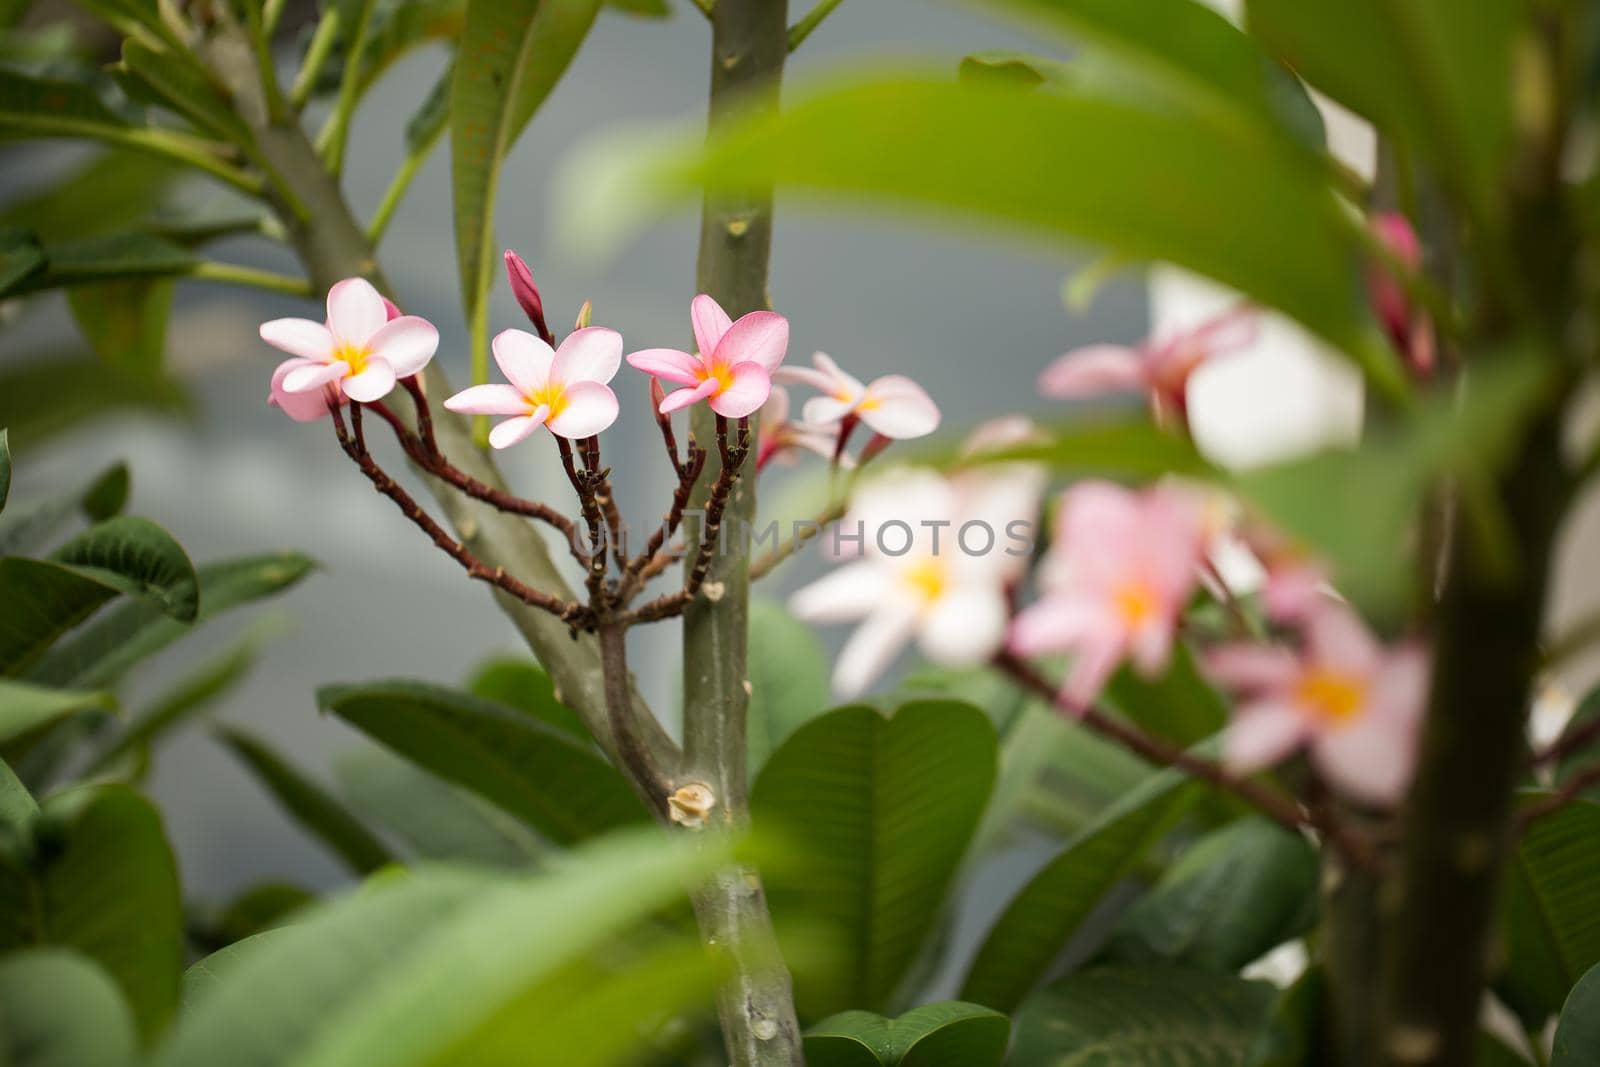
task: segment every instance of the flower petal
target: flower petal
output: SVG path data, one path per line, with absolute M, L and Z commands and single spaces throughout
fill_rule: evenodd
M 262 340 L 281 350 L 302 358 L 324 363 L 329 362 L 333 357 L 335 342 L 332 334 L 324 324 L 301 318 L 282 318 L 262 323 L 258 330 Z
M 691 303 L 691 320 L 699 354 L 704 361 L 709 361 L 717 346 L 732 324 L 732 320 L 715 299 L 705 293 L 695 297 Z
M 619 369 L 623 350 L 623 338 L 617 331 L 603 327 L 587 327 L 575 331 L 564 339 L 557 350 L 550 369 L 550 376 L 553 381 L 572 383 L 583 381 L 606 384 L 613 378 Z
M 1367 675 L 1377 670 L 1382 656 L 1381 646 L 1362 620 L 1345 604 L 1330 601 L 1314 613 L 1305 624 L 1307 645 L 1310 657 L 1319 664 L 1359 675 Z
M 1243 706 L 1224 733 L 1223 742 L 1226 765 L 1237 773 L 1251 773 L 1282 760 L 1304 742 L 1309 733 L 1308 723 L 1291 704 L 1267 701 Z
M 830 395 L 809 398 L 802 407 L 802 421 L 813 426 L 833 426 L 838 424 L 843 417 L 854 409 L 854 403 L 850 401 L 842 401 Z
M 707 360 L 708 365 L 730 366 L 745 362 L 755 362 L 770 374 L 777 369 L 786 355 L 789 337 L 789 324 L 784 316 L 768 311 L 756 311 L 743 316 L 729 327 L 718 343 L 713 356 Z
M 881 604 L 889 588 L 890 576 L 883 567 L 874 562 L 858 561 L 839 566 L 821 578 L 795 592 L 788 601 L 789 610 L 798 618 L 812 622 L 840 622 L 858 618 L 870 613 Z
M 790 410 L 790 398 L 787 390 L 780 385 L 773 385 L 767 401 L 759 411 L 762 422 L 761 428 L 763 435 L 776 431 L 787 422 Z
M 1120 634 L 1109 631 L 1097 631 L 1079 645 L 1067 680 L 1061 694 L 1071 707 L 1078 710 L 1087 709 L 1099 696 L 1114 670 L 1127 650 Z
M 875 432 L 894 439 L 909 439 L 928 435 L 938 428 L 941 416 L 939 408 L 920 385 L 905 376 L 891 375 L 877 378 L 866 388 L 864 397 L 858 408 L 862 421 Z
M 281 385 L 289 373 L 303 366 L 320 366 L 318 362 L 294 358 L 280 363 L 272 377 L 269 393 L 269 405 L 278 407 L 294 421 L 309 422 L 328 417 L 330 410 L 330 394 L 326 388 L 299 393 L 288 393 Z
M 509 385 L 496 383 L 469 387 L 444 400 L 444 408 L 459 413 L 485 415 L 523 415 L 528 413 L 529 402 L 518 390 Z
M 1068 398 L 1094 397 L 1110 393 L 1139 392 L 1146 387 L 1142 357 L 1138 350 L 1126 346 L 1098 344 L 1072 350 L 1057 358 L 1040 376 L 1037 383 L 1038 392 L 1047 397 Z
M 554 434 L 569 439 L 579 439 L 594 436 L 612 425 L 617 418 L 619 407 L 616 396 L 608 386 L 595 381 L 579 381 L 567 386 L 563 393 L 565 404 L 558 415 L 548 420 L 547 425 Z
M 313 391 L 342 378 L 349 373 L 350 367 L 342 361 L 336 361 L 332 363 L 315 363 L 309 361 L 287 372 L 281 383 L 285 393 L 294 394 Z
M 1294 653 L 1286 647 L 1260 644 L 1233 644 L 1217 648 L 1204 657 L 1205 673 L 1216 683 L 1226 688 L 1246 692 L 1258 692 L 1287 689 L 1295 683 L 1300 673 L 1300 666 Z
M 507 419 L 499 423 L 489 433 L 489 444 L 496 449 L 504 449 L 520 442 L 537 430 L 543 423 L 542 419 L 527 415 Z
M 896 598 L 884 603 L 858 627 L 846 643 L 835 665 L 833 684 L 836 695 L 841 699 L 852 699 L 860 695 L 889 667 L 911 637 L 915 629 L 918 616 L 916 604 Z
M 329 291 L 327 299 L 328 328 L 338 341 L 358 345 L 365 345 L 389 319 L 383 296 L 365 278 L 354 277 L 337 282 Z
M 546 342 L 529 332 L 517 329 L 508 329 L 496 335 L 491 344 L 496 362 L 510 384 L 526 396 L 535 394 L 546 387 L 556 352 Z
M 344 394 L 352 400 L 365 403 L 378 400 L 387 395 L 395 386 L 397 379 L 395 372 L 386 360 L 373 356 L 361 373 L 344 378 L 341 383 Z
M 1008 611 L 1005 598 L 999 586 L 972 585 L 954 590 L 939 599 L 923 621 L 919 641 L 922 652 L 932 662 L 946 666 L 972 666 L 988 661 L 1002 644 L 1005 638 Z
M 1355 799 L 1377 805 L 1392 806 L 1401 800 L 1413 774 L 1417 748 L 1416 726 L 1369 713 L 1347 726 L 1324 733 L 1312 742 L 1312 762 L 1335 788 Z
M 704 378 L 703 364 L 693 356 L 679 350 L 658 348 L 644 350 L 630 354 L 626 357 L 629 365 L 635 369 L 658 378 L 677 384 L 692 386 L 698 385 Z
M 716 391 L 720 384 L 715 378 L 708 378 L 693 388 L 680 389 L 666 395 L 660 404 L 658 409 L 661 414 L 670 414 L 708 397 Z
M 410 377 L 423 369 L 437 351 L 439 340 L 438 330 L 432 323 L 418 316 L 400 316 L 389 321 L 376 332 L 368 343 L 372 354 L 385 360 L 399 378 Z
M 789 384 L 804 384 L 830 395 L 836 390 L 838 383 L 820 370 L 800 366 L 784 365 L 773 373 L 774 380 Z
M 748 361 L 735 364 L 731 369 L 731 382 L 711 395 L 708 401 L 713 411 L 728 418 L 743 418 L 758 410 L 766 401 L 771 389 L 771 381 L 769 371 L 759 363 Z

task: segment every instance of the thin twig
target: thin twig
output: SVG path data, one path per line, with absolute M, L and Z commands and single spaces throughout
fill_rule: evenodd
M 1518 834 L 1524 833 L 1533 822 L 1556 812 L 1580 799 L 1583 793 L 1600 783 L 1600 762 L 1578 771 L 1556 791 L 1545 797 L 1522 808 L 1517 814 L 1516 825 Z
M 752 581 L 762 578 L 795 554 L 810 541 L 819 536 L 827 527 L 841 519 L 847 511 L 847 500 L 841 499 L 816 516 L 810 525 L 795 531 L 791 537 L 757 560 L 750 567 L 749 576 Z
M 689 436 L 687 455 L 680 462 L 675 436 L 670 417 L 657 413 L 657 420 L 665 448 L 678 479 L 669 508 L 662 522 L 653 532 L 639 555 L 626 565 L 624 577 L 618 591 L 618 603 L 626 604 L 643 584 L 666 568 L 673 560 L 682 556 L 682 549 L 663 550 L 663 545 L 679 528 L 690 496 L 703 470 L 708 453 L 696 444 L 692 432 Z M 659 383 L 652 383 L 655 389 L 659 390 Z
M 787 47 L 789 52 L 794 52 L 815 29 L 841 4 L 843 0 L 818 0 L 811 10 L 788 30 Z
M 341 447 L 380 493 L 390 498 L 407 518 L 423 530 L 436 545 L 465 569 L 470 577 L 493 585 L 526 604 L 549 612 L 564 622 L 579 628 L 588 628 L 593 619 L 583 605 L 561 599 L 532 588 L 505 573 L 503 568 L 489 567 L 453 538 L 401 487 L 380 467 L 365 446 L 361 422 L 361 405 L 351 405 L 351 422 L 354 432 L 347 428 L 342 410 L 337 405 L 331 408 L 335 432 Z
M 622 521 L 610 480 L 610 469 L 601 467 L 599 437 L 592 436 L 583 440 L 585 469 L 591 481 L 592 490 L 603 515 L 614 559 L 619 569 L 624 569 L 628 566 Z
M 1358 865 L 1371 869 L 1377 862 L 1371 844 L 1327 813 L 1315 814 L 1290 797 L 1245 778 L 1236 777 L 1218 763 L 1194 755 L 1157 738 L 1097 707 L 1079 708 L 1066 701 L 1055 686 L 1029 664 L 1004 651 L 994 661 L 997 668 L 1099 734 L 1110 739 L 1149 762 L 1179 769 L 1239 798 L 1284 827 L 1297 832 L 1306 828 L 1318 830 Z
M 578 496 L 589 539 L 585 576 L 591 607 L 598 611 L 604 606 L 604 581 L 607 568 L 604 521 L 588 471 L 578 471 L 570 442 L 566 438 L 555 436 L 563 465 L 569 480 Z
M 1533 755 L 1530 762 L 1533 767 L 1547 766 L 1558 763 L 1570 755 L 1586 748 L 1600 739 L 1600 715 L 1596 718 L 1566 733 L 1546 747 Z

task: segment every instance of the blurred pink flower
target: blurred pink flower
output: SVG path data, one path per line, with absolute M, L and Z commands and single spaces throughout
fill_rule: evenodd
M 435 326 L 418 316 L 391 316 L 392 305 L 364 278 L 349 278 L 337 283 L 328 291 L 326 324 L 298 318 L 282 318 L 261 324 L 260 335 L 264 341 L 296 357 L 282 364 L 274 375 L 274 390 L 280 401 L 293 394 L 308 394 L 320 398 L 325 387 L 332 387 L 349 399 L 361 402 L 377 401 L 391 391 L 398 379 L 419 373 L 436 352 L 439 338 Z M 296 408 L 306 415 L 309 404 Z
M 620 333 L 604 327 L 587 327 L 568 334 L 557 350 L 529 332 L 510 328 L 497 335 L 491 343 L 496 362 L 510 384 L 483 384 L 463 390 L 444 401 L 446 409 L 462 413 L 511 416 L 493 427 L 488 441 L 499 450 L 520 442 L 543 425 L 562 438 L 579 439 L 596 435 L 614 423 L 620 406 L 608 383 L 620 367 L 623 345 Z
M 865 384 L 843 370 L 825 353 L 818 352 L 813 355 L 814 368 L 784 367 L 776 373 L 776 380 L 810 385 L 824 394 L 805 401 L 803 409 L 803 420 L 814 425 L 833 425 L 853 416 L 876 433 L 888 438 L 900 440 L 926 436 L 938 428 L 941 416 L 939 408 L 921 386 L 904 375 L 885 375 Z
M 1408 644 L 1385 650 L 1352 610 L 1328 600 L 1306 621 L 1304 649 L 1298 653 L 1283 646 L 1237 645 L 1215 649 L 1206 660 L 1211 678 L 1245 696 L 1224 738 L 1227 763 L 1238 773 L 1249 773 L 1283 759 L 1302 746 L 1309 747 L 1312 763 L 1335 788 L 1362 802 L 1391 806 L 1400 800 L 1411 779 L 1427 689 L 1427 660 L 1421 647 Z
M 790 421 L 789 414 L 791 409 L 788 390 L 775 384 L 760 411 L 759 428 L 756 461 L 758 471 L 771 462 L 787 462 L 796 450 L 805 450 L 831 460 L 835 453 L 838 442 L 838 429 L 823 430 L 802 422 Z M 854 466 L 852 458 L 845 455 L 840 457 L 841 465 L 847 469 Z
M 773 373 L 781 365 L 787 351 L 789 328 L 786 318 L 771 311 L 754 311 L 734 322 L 711 296 L 701 293 L 691 303 L 691 318 L 699 355 L 663 348 L 642 350 L 626 356 L 632 367 L 658 378 L 688 387 L 668 394 L 658 408 L 664 415 L 705 399 L 716 413 L 729 418 L 743 418 L 760 409 L 770 394 Z
M 1054 398 L 1090 398 L 1119 393 L 1146 393 L 1158 422 L 1185 419 L 1187 383 L 1195 370 L 1209 358 L 1249 347 L 1258 335 L 1257 311 L 1246 304 L 1162 339 L 1151 338 L 1135 347 L 1106 344 L 1091 345 L 1069 351 L 1054 361 L 1038 378 L 1039 393 Z
M 1071 651 L 1075 658 L 1062 695 L 1073 707 L 1086 708 L 1099 694 L 1115 667 L 1127 657 L 1144 676 L 1154 676 L 1166 668 L 1180 615 L 1195 587 L 1211 529 L 1202 503 L 1191 491 L 1165 485 L 1136 492 L 1107 482 L 1082 482 L 1064 493 L 1056 523 L 1054 543 L 1041 569 L 1043 596 L 1016 617 L 1008 643 L 1019 656 Z
M 1424 309 L 1417 307 L 1387 264 L 1373 263 L 1367 274 L 1368 297 L 1374 311 L 1394 345 L 1418 375 L 1426 377 L 1434 371 L 1436 360 L 1436 343 L 1431 319 Z M 1403 267 L 1412 272 L 1420 270 L 1423 262 L 1423 250 L 1415 229 L 1404 215 L 1396 212 L 1380 212 L 1371 217 L 1370 224 L 1373 233 Z
M 861 533 L 859 557 L 795 593 L 788 604 L 797 617 L 814 622 L 861 621 L 837 660 L 833 686 L 840 699 L 851 699 L 866 690 L 914 638 L 927 659 L 949 666 L 985 663 L 1002 644 L 1008 608 L 1005 590 L 1008 515 L 994 511 L 996 500 L 984 494 L 982 480 L 952 480 L 928 471 L 905 470 L 886 475 L 861 489 L 840 527 L 852 538 Z

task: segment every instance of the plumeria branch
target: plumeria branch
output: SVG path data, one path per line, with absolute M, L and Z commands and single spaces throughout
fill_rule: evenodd
M 1331 811 L 1310 809 L 1291 797 L 1246 778 L 1236 777 L 1219 764 L 1171 745 L 1097 707 L 1080 708 L 1066 699 L 1054 684 L 1032 666 L 1006 651 L 996 655 L 993 665 L 1024 688 L 1044 698 L 1076 720 L 1147 761 L 1160 766 L 1177 768 L 1241 799 L 1286 829 L 1297 832 L 1308 829 L 1318 831 L 1357 865 L 1369 869 L 1377 866 L 1377 855 L 1373 843 L 1337 819 Z
M 848 503 L 847 499 L 840 499 L 816 516 L 809 524 L 797 527 L 789 538 L 752 563 L 750 569 L 750 577 L 753 582 L 766 576 L 820 535 L 829 527 L 843 518 L 846 513 Z
M 1566 807 L 1580 799 L 1583 794 L 1600 783 L 1600 763 L 1595 763 L 1577 771 L 1556 791 L 1522 808 L 1517 814 L 1516 827 L 1519 834 L 1524 833 L 1533 823 Z
M 377 463 L 366 446 L 361 420 L 361 404 L 352 404 L 348 429 L 342 410 L 336 405 L 330 405 L 335 433 L 341 447 L 380 493 L 392 500 L 405 516 L 427 534 L 434 544 L 462 566 L 471 578 L 493 585 L 526 604 L 549 612 L 575 628 L 586 628 L 591 621 L 588 609 L 577 603 L 563 600 L 532 588 L 505 573 L 503 568 L 488 566 L 452 537 L 401 487 Z

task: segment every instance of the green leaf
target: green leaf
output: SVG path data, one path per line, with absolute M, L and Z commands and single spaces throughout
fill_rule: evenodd
M 475 338 L 486 337 L 487 299 L 495 274 L 497 248 L 492 223 L 502 162 L 521 133 L 569 65 L 596 17 L 601 0 L 469 0 L 458 50 L 473 61 L 456 65 L 451 92 L 450 111 L 454 224 L 464 307 Z M 475 352 L 474 375 L 481 377 L 479 354 Z
M 1330 1067 L 1324 1054 L 1332 1044 L 1324 1018 L 1328 995 L 1326 978 L 1320 968 L 1311 966 L 1290 986 L 1280 991 L 1261 1032 L 1257 1036 L 1247 1062 L 1250 1067 Z M 1477 1067 L 1491 1067 L 1490 1063 L 1480 1063 Z
M 1205 970 L 1235 973 L 1275 947 L 1306 932 L 1315 918 L 1318 871 L 1317 854 L 1305 840 L 1260 817 L 1241 819 L 1195 842 L 1163 875 L 1158 884 L 1126 913 L 1106 953 L 1118 962 L 1139 963 L 1163 961 Z
M 999 1067 L 1005 1054 L 1011 1027 L 1006 1016 L 978 1005 L 952 1001 L 918 1007 L 893 1020 L 865 1011 L 846 1011 L 822 1020 L 807 1031 L 804 1042 L 806 1063 L 813 1067 Z
M 74 0 L 77 5 L 108 23 L 124 36 L 137 37 L 152 44 L 162 46 L 178 55 L 169 56 L 169 61 L 180 61 L 184 48 L 182 43 L 162 18 L 157 0 Z
M 374 10 L 372 23 L 362 55 L 362 71 L 358 90 L 362 96 L 398 61 L 417 47 L 436 40 L 456 41 L 462 33 L 467 5 L 466 0 L 401 0 L 391 5 L 382 5 Z M 336 77 L 328 77 L 328 89 L 336 88 L 338 81 Z
M 546 672 L 530 658 L 505 656 L 492 658 L 479 665 L 468 682 L 467 689 L 475 695 L 523 711 L 535 718 L 580 740 L 589 741 L 590 736 L 580 717 L 557 698 L 554 685 Z
M 113 711 L 117 706 L 110 693 L 61 690 L 39 686 L 10 679 L 0 679 L 0 743 L 5 743 L 79 713 L 92 710 Z
M 59 564 L 16 557 L 0 558 L 0 601 L 6 608 L 0 615 L 0 675 L 20 673 L 48 649 L 61 635 L 80 623 L 99 607 L 116 596 L 122 590 L 112 585 Z
M 122 367 L 133 374 L 159 379 L 165 357 L 167 326 L 175 290 L 174 282 L 166 279 L 135 278 L 70 288 L 67 292 L 69 307 L 83 337 L 102 360 Z
M 148 602 L 125 602 L 85 627 L 83 631 L 42 660 L 31 674 L 32 679 L 59 685 L 102 687 L 111 685 L 142 660 L 162 650 L 191 631 L 193 626 L 165 616 Z M 203 623 L 237 607 L 283 592 L 296 584 L 316 567 L 310 558 L 292 551 L 230 559 L 203 565 L 197 569 L 200 591 L 200 611 L 194 623 Z
M 414 156 L 426 154 L 445 130 L 450 116 L 450 91 L 454 76 L 454 60 L 452 59 L 420 106 L 408 121 L 405 130 L 405 139 L 408 153 Z
M 1166 1067 L 1170 1064 L 1204 1064 L 1208 1067 L 1246 1067 L 1252 1044 L 1266 1020 L 1275 996 L 1272 986 L 1214 973 L 1163 967 L 1098 969 L 1069 976 L 1030 998 L 1016 1016 L 1013 1061 L 1031 1067 L 1075 1067 L 1092 1063 L 1130 1067 Z
M 761 767 L 772 750 L 797 728 L 830 707 L 829 660 L 813 628 L 799 621 L 775 601 L 759 598 L 750 601 L 747 657 L 750 688 L 747 716 L 749 763 L 752 775 Z
M 145 1044 L 161 1031 L 176 1009 L 182 953 L 182 915 L 176 866 L 156 809 L 138 793 L 118 785 L 89 785 L 46 798 L 23 847 L 0 849 L 0 950 L 41 944 L 75 949 L 99 963 L 120 986 Z
M 264 742 L 237 728 L 219 727 L 216 731 L 217 738 L 248 767 L 291 817 L 298 824 L 337 855 L 357 874 L 369 874 L 393 863 L 394 858 L 383 844 L 331 794 L 289 764 Z
M 958 69 L 958 76 L 963 83 L 986 84 L 1024 89 L 1030 89 L 1046 84 L 1071 85 L 1075 80 L 1073 67 L 1064 61 L 1050 57 L 1005 50 L 991 50 L 962 57 Z
M 667 0 L 606 0 L 606 6 L 610 9 L 627 15 L 652 18 L 664 18 L 671 15 L 671 8 Z
M 1600 1060 L 1600 966 L 1586 972 L 1566 1000 L 1555 1035 L 1550 1067 L 1591 1067 Z
M 270 881 L 257 884 L 239 893 L 214 916 L 201 926 L 201 933 L 197 935 L 191 921 L 191 937 L 201 944 L 214 946 L 215 952 L 267 931 L 280 928 L 318 900 L 316 895 L 301 887 L 290 883 Z M 190 992 L 185 976 L 185 1007 Z
M 6 293 L 43 269 L 45 264 L 45 255 L 35 235 L 29 231 L 8 226 L 0 230 L 0 294 Z
M 101 136 L 106 132 L 127 129 L 124 119 L 110 109 L 88 85 L 67 81 L 32 77 L 13 71 L 0 69 L 0 135 L 47 136 Z
M 170 160 L 144 152 L 113 148 L 102 152 L 37 193 L 8 203 L 0 213 L 0 227 L 19 227 L 32 238 L 54 243 L 126 229 L 157 211 L 166 200 L 183 168 Z M 0 269 L 0 292 L 10 285 Z
M 1181 772 L 1169 770 L 1154 776 L 1111 806 L 1083 829 L 1017 893 L 988 933 L 968 973 L 961 997 L 1003 1011 L 1012 1011 L 1045 975 L 1054 960 L 1108 893 L 1133 871 L 1143 856 L 1165 835 L 1201 794 L 1201 787 Z
M 129 490 L 129 478 L 126 464 L 118 463 L 103 472 L 87 485 L 46 499 L 0 519 L 0 555 L 14 555 L 38 549 L 54 537 L 65 523 L 77 516 L 87 517 L 92 521 L 100 521 L 118 514 L 126 502 Z
M 146 97 L 185 118 L 201 131 L 238 145 L 252 145 L 255 141 L 248 128 L 219 89 L 200 68 L 181 62 L 175 62 L 170 54 L 160 52 L 132 38 L 123 41 L 120 70 L 123 74 L 122 84 L 136 92 L 142 88 Z
M 1081 420 L 1049 430 L 1047 441 L 984 454 L 983 463 L 1024 461 L 1046 463 L 1055 473 L 1074 477 L 1105 476 L 1141 482 L 1172 473 L 1207 479 L 1220 478 L 1217 470 L 1201 457 L 1189 439 L 1159 429 L 1146 418 L 1127 420 Z
M 1593 905 L 1600 896 L 1600 805 L 1582 800 L 1533 822 L 1524 834 L 1511 864 L 1504 890 L 1500 922 L 1505 940 L 1506 968 L 1496 985 L 1504 999 L 1523 1019 L 1536 1027 L 1558 1011 L 1579 979 L 1600 961 L 1600 912 Z M 1528 794 L 1529 802 L 1540 794 Z
M 199 262 L 189 249 L 151 233 L 128 232 L 76 239 L 45 246 L 46 266 L 42 272 L 33 273 L 12 288 L 11 293 L 22 294 L 56 288 L 123 280 L 134 277 L 161 278 L 187 274 Z
M 453 690 L 413 682 L 392 681 L 353 686 L 331 686 L 317 691 L 319 705 L 399 754 L 438 776 L 474 791 L 558 843 L 569 844 L 647 817 L 645 811 L 624 780 L 592 747 L 521 712 Z
M 1441 180 L 1452 184 L 1482 208 L 1499 197 L 1498 186 L 1512 142 L 1512 54 L 1521 7 L 1520 0 L 1484 0 L 1465 5 L 1449 0 L 1247 0 L 1250 29 L 1290 66 L 1315 85 L 1376 124 L 1381 135 L 1395 137 L 1433 165 Z
M 112 411 L 135 410 L 169 413 L 183 410 L 188 402 L 180 385 L 128 374 L 95 357 L 84 357 L 80 347 L 69 354 L 61 353 L 32 357 L 0 368 L 0 424 L 9 425 L 15 448 L 30 448 L 86 420 Z
M 1188 645 L 1180 643 L 1175 647 L 1167 673 L 1155 681 L 1145 680 L 1138 672 L 1124 668 L 1115 674 L 1104 695 L 1107 704 L 1146 731 L 1185 747 L 1199 742 L 1221 730 L 1228 721 L 1227 707 L 1222 697 L 1200 672 Z
M 1528 415 L 1548 384 L 1547 367 L 1531 353 L 1519 352 L 1476 363 L 1462 390 L 1453 386 L 1429 397 L 1402 424 L 1369 432 L 1359 448 L 1333 450 L 1239 476 L 1238 487 L 1272 518 L 1333 562 L 1335 583 L 1342 592 L 1374 615 L 1391 615 L 1409 588 L 1410 553 L 1400 551 L 1430 484 L 1449 475 L 1473 485 L 1482 485 L 1504 464 Z M 1362 501 L 1359 509 L 1348 505 L 1351 500 Z M 1476 535 L 1469 525 L 1463 534 Z
M 37 813 L 38 806 L 31 794 L 6 761 L 0 758 L 0 829 L 18 831 L 25 827 Z
M 53 949 L 32 949 L 0 959 L 0 1062 L 10 1067 L 135 1067 L 139 1058 L 132 1018 L 115 985 L 101 968 L 79 954 Z
M 101 581 L 126 594 L 150 599 L 167 615 L 181 622 L 194 622 L 199 610 L 199 588 L 195 569 L 180 545 L 164 530 L 148 520 L 132 516 L 117 516 L 100 522 L 68 541 L 53 553 L 54 560 Z
M 359 815 L 400 839 L 419 860 L 452 860 L 492 867 L 523 868 L 532 866 L 542 851 L 532 831 L 509 815 L 466 791 L 422 771 L 413 764 L 379 747 L 365 747 L 341 754 L 334 762 L 334 775 L 338 792 Z
M 523 1062 L 535 1031 L 540 1053 L 578 1043 L 578 1055 L 550 1059 L 567 1067 L 622 1061 L 638 1024 L 651 1019 L 663 1002 L 679 1008 L 674 988 L 632 988 L 609 1020 L 567 1016 L 571 1000 L 598 992 L 572 980 L 575 966 L 683 893 L 683 888 L 725 860 L 725 852 L 682 839 L 668 841 L 652 828 L 586 847 L 558 872 L 528 879 L 440 870 L 380 879 L 356 893 L 310 910 L 291 926 L 234 946 L 211 985 L 186 1014 L 154 1067 L 348 1067 L 442 1067 L 446 1064 Z M 520 1058 L 465 1056 L 456 1054 L 505 1025 L 520 1025 Z M 708 965 L 701 954 L 694 964 L 702 980 L 683 987 L 702 992 Z M 584 1039 L 611 1053 L 587 1052 Z
M 796 975 L 796 1001 L 802 1014 L 818 1017 L 853 1005 L 879 1009 L 889 1001 L 936 922 L 994 783 L 998 755 L 993 729 L 979 710 L 951 701 L 904 704 L 890 719 L 865 706 L 834 710 L 800 727 L 771 756 L 751 791 L 753 821 L 807 860 L 799 870 L 773 870 L 767 884 L 775 912 L 791 923 L 801 920 L 836 934 L 849 946 L 850 955 L 833 974 L 822 968 Z
M 1088 241 L 1131 261 L 1166 260 L 1206 275 L 1296 318 L 1358 360 L 1387 388 L 1402 389 L 1400 372 L 1372 328 L 1359 293 L 1360 244 L 1318 165 L 1305 153 L 1198 123 L 1188 114 L 1155 111 L 1080 92 L 1019 93 L 1012 89 L 912 78 L 837 85 L 788 104 L 780 115 L 725 124 L 702 152 L 651 153 L 633 139 L 574 162 L 562 212 L 573 234 L 614 235 L 640 217 L 707 184 L 714 193 L 748 190 L 776 180 L 804 192 L 903 209 L 920 208 L 945 221 L 971 218 L 999 225 L 1014 234 L 1060 247 L 1068 241 Z

